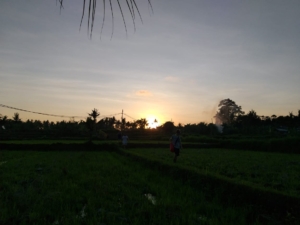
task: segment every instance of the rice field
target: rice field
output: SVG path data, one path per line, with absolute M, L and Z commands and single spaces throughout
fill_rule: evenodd
M 53 225 L 64 224 L 192 224 L 294 224 L 299 221 L 290 211 L 279 216 L 265 211 L 260 212 L 257 206 L 243 202 L 229 201 L 233 196 L 226 196 L 228 201 L 223 200 L 228 185 L 222 184 L 226 179 L 233 183 L 251 186 L 264 187 L 265 179 L 273 175 L 268 188 L 294 196 L 299 197 L 299 163 L 297 156 L 280 154 L 270 155 L 264 153 L 239 151 L 219 149 L 187 149 L 182 151 L 177 163 L 173 163 L 172 156 L 168 149 L 156 148 L 130 149 L 130 145 L 126 150 L 114 151 L 50 151 L 0 151 L 0 224 L 49 224 Z M 203 179 L 199 185 L 193 185 L 193 181 L 206 174 L 215 177 L 221 185 L 215 187 L 211 184 L 206 184 Z M 284 174 L 288 174 L 287 184 L 281 190 L 276 186 L 283 178 Z M 182 178 L 190 172 L 197 174 L 186 179 Z
M 225 149 L 192 149 L 183 149 L 177 161 L 176 166 L 196 171 L 203 174 L 210 174 L 217 177 L 221 177 L 229 179 L 235 182 L 268 189 L 284 193 L 288 195 L 300 197 L 300 154 L 294 154 L 272 153 L 265 152 L 245 151 Z M 128 149 L 128 152 L 146 158 L 164 163 L 174 164 L 172 160 L 174 155 L 166 148 L 144 148 L 142 149 Z

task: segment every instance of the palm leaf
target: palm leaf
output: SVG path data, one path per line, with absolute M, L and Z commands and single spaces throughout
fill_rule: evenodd
M 82 15 L 79 29 L 81 29 L 82 24 L 86 9 L 87 11 L 87 19 L 88 17 L 87 26 L 88 24 L 87 29 L 88 35 L 92 38 L 93 29 L 95 20 L 96 8 L 97 4 L 97 0 L 83 0 L 83 4 Z M 139 16 L 142 23 L 143 23 L 142 17 L 138 7 L 136 3 L 136 0 L 126 0 L 126 4 L 133 22 L 134 28 L 134 32 L 136 29 L 135 18 L 135 10 L 136 10 Z M 118 4 L 122 17 L 125 29 L 127 36 L 127 27 L 125 18 L 122 7 L 120 1 L 121 0 L 116 0 Z M 106 0 L 102 0 L 103 2 L 103 17 L 100 35 L 100 39 L 104 25 L 105 19 L 106 4 Z M 112 38 L 114 30 L 114 16 L 112 4 L 112 0 L 108 0 L 110 4 L 110 8 L 112 17 L 112 33 L 111 38 Z M 65 0 L 57 0 L 55 1 L 60 3 L 60 9 L 64 8 L 63 7 L 63 1 Z M 147 0 L 150 7 L 153 13 L 153 8 L 151 2 L 151 0 Z M 87 10 L 86 8 L 86 3 L 88 6 Z

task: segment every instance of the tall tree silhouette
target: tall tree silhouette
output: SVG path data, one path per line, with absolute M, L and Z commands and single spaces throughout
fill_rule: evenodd
M 174 122 L 170 121 L 165 122 L 162 126 L 162 129 L 165 133 L 169 134 L 173 132 L 175 128 Z
M 217 125 L 218 124 L 230 124 L 234 121 L 237 116 L 242 115 L 245 113 L 242 111 L 242 107 L 237 105 L 234 101 L 228 98 L 228 99 L 221 100 L 218 106 L 219 108 L 215 116 Z
M 89 115 L 89 118 L 88 116 L 86 120 L 86 124 L 88 128 L 89 130 L 90 128 L 91 134 L 91 139 L 93 135 L 97 135 L 97 128 L 96 124 L 97 118 L 100 114 L 97 109 L 94 108 L 91 113 L 87 114 Z
M 90 114 L 88 114 L 89 116 L 93 118 L 94 122 L 96 123 L 97 118 L 100 114 L 97 109 L 94 108 Z
M 13 120 L 13 121 L 17 122 L 21 122 L 21 120 L 19 116 L 19 113 L 14 113 Z

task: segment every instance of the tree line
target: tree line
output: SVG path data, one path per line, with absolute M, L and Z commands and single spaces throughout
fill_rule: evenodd
M 144 118 L 142 118 L 132 122 L 126 120 L 126 118 L 119 120 L 114 117 L 106 117 L 98 121 L 100 114 L 97 109 L 93 109 L 86 119 L 78 121 L 73 120 L 67 121 L 64 120 L 55 122 L 47 120 L 43 121 L 37 120 L 32 120 L 22 121 L 20 114 L 16 112 L 11 119 L 6 116 L 2 116 L 0 113 L 0 138 L 10 138 L 14 139 L 23 138 L 33 138 L 37 137 L 44 138 L 61 138 L 65 137 L 84 138 L 107 138 L 109 134 L 116 136 L 115 134 L 120 131 L 137 130 L 146 130 L 148 125 L 148 121 Z
M 114 117 L 106 117 L 99 120 L 100 112 L 94 108 L 85 120 L 76 121 L 72 120 L 68 121 L 63 120 L 55 122 L 47 120 L 43 121 L 37 120 L 32 120 L 22 121 L 19 113 L 14 113 L 13 117 L 9 118 L 0 114 L 0 139 L 14 139 L 55 138 L 77 138 L 79 139 L 83 138 L 104 139 L 115 139 L 120 132 L 128 134 L 135 137 L 141 136 L 147 138 L 156 136 L 159 138 L 163 136 L 168 136 L 177 129 L 180 129 L 189 133 L 198 133 L 203 135 L 212 134 L 217 134 L 218 131 L 214 124 L 208 124 L 204 123 L 183 125 L 180 123 L 176 126 L 173 121 L 168 121 L 156 128 L 148 128 L 149 122 L 145 117 L 134 121 L 128 121 L 124 118 L 118 119 Z
M 300 133 L 300 110 L 298 110 L 298 115 L 294 115 L 291 111 L 287 116 L 277 116 L 274 114 L 270 116 L 258 115 L 253 109 L 246 113 L 242 111 L 242 107 L 238 105 L 232 100 L 230 98 L 221 100 L 218 106 L 219 108 L 215 116 L 216 124 L 221 124 L 224 128 L 225 133 L 249 134 L 266 133 L 281 132 L 285 133 L 292 132 Z
M 181 124 L 175 125 L 173 121 L 168 121 L 154 129 L 147 127 L 149 122 L 145 117 L 134 121 L 127 121 L 126 118 L 117 119 L 114 117 L 106 117 L 98 120 L 101 112 L 94 108 L 85 120 L 76 121 L 72 120 L 68 121 L 63 120 L 55 122 L 47 120 L 46 121 L 32 120 L 23 121 L 20 117 L 19 113 L 15 113 L 11 119 L 0 114 L 0 139 L 7 139 L 32 138 L 86 138 L 115 139 L 118 132 L 126 132 L 134 136 L 145 135 L 169 135 L 177 129 L 180 129 L 184 135 L 208 135 L 213 136 L 223 134 L 244 134 L 248 135 L 265 134 L 270 134 L 277 133 L 281 131 L 288 131 L 294 133 L 300 133 L 300 110 L 298 110 L 298 115 L 294 115 L 291 111 L 287 116 L 259 116 L 253 109 L 246 113 L 242 111 L 242 107 L 238 105 L 231 99 L 224 99 L 220 101 L 218 110 L 214 116 L 216 124 L 203 122 L 191 124 Z

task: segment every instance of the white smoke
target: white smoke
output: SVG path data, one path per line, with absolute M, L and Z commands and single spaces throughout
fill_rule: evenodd
M 215 124 L 215 125 L 220 133 L 223 133 L 223 126 L 219 124 Z

